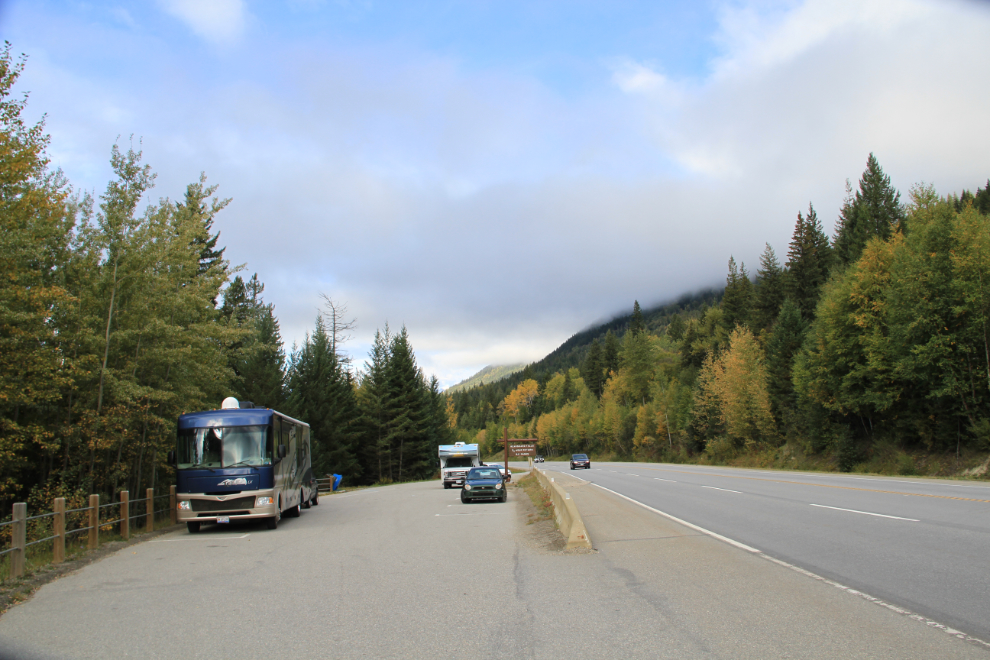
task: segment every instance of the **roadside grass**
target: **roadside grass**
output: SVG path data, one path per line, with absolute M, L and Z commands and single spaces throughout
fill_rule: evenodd
M 530 473 L 516 482 L 516 487 L 522 489 L 529 497 L 532 503 L 536 509 L 536 513 L 529 514 L 528 524 L 551 519 L 553 518 L 553 510 L 551 500 L 549 496 L 542 488 L 534 475 Z

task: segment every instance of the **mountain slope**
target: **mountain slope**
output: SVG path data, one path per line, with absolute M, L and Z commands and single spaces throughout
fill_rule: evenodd
M 485 367 L 469 378 L 450 387 L 445 390 L 449 393 L 453 393 L 461 391 L 465 391 L 474 387 L 494 382 L 502 379 L 522 370 L 526 366 L 523 364 L 517 364 L 513 365 L 490 365 Z

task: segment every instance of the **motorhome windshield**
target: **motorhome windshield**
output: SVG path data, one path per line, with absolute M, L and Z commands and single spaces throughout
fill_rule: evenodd
M 184 429 L 178 432 L 177 469 L 197 468 L 211 468 L 271 465 L 273 453 L 267 426 L 239 426 Z

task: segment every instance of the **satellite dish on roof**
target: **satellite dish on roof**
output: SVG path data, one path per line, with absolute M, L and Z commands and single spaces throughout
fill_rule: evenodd
M 238 409 L 240 406 L 239 402 L 236 398 L 232 397 L 227 397 L 222 401 L 221 408 L 222 410 L 231 409 Z

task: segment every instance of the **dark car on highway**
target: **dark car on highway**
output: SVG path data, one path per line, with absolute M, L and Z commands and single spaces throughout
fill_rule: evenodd
M 579 468 L 590 469 L 590 458 L 585 454 L 572 454 L 570 462 L 570 469 L 573 470 Z
M 494 500 L 502 502 L 507 501 L 507 495 L 505 481 L 498 467 L 490 466 L 472 468 L 467 474 L 461 496 L 461 502 L 466 503 L 476 500 Z

